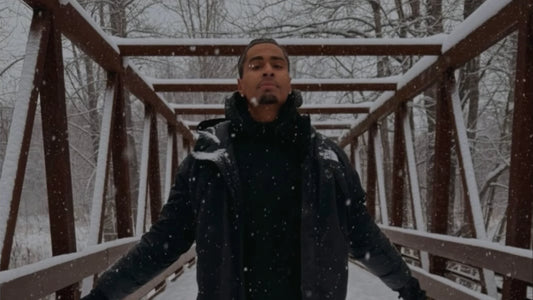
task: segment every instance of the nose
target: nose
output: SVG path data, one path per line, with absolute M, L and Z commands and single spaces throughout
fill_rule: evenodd
M 263 71 L 263 77 L 273 77 L 274 75 L 273 68 L 271 64 L 270 63 L 266 63 L 264 68 Z

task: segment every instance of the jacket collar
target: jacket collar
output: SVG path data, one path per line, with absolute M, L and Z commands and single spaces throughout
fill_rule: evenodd
M 287 100 L 281 108 L 277 119 L 268 123 L 260 123 L 252 119 L 248 111 L 246 99 L 236 92 L 230 97 L 226 99 L 225 106 L 226 118 L 231 121 L 230 130 L 231 136 L 237 138 L 270 138 L 278 140 L 283 144 L 294 145 L 305 148 L 308 142 L 310 131 L 310 121 L 308 116 L 301 116 L 296 109 L 302 104 L 301 92 L 295 90 L 288 96 Z

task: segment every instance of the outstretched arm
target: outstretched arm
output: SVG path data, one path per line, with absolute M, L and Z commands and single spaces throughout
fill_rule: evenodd
M 413 300 L 426 299 L 425 293 L 421 290 L 417 279 L 412 276 L 409 268 L 402 258 L 400 254 L 371 218 L 363 204 L 356 212 L 352 212 L 352 219 L 350 237 L 350 248 L 352 256 L 360 262 L 371 272 L 382 280 L 391 289 L 399 292 L 402 299 L 409 300 Z
M 348 202 L 347 230 L 351 255 L 357 260 L 361 262 L 367 269 L 382 280 L 391 289 L 399 292 L 402 298 L 408 300 L 413 300 L 426 299 L 425 294 L 420 288 L 417 279 L 412 276 L 409 268 L 395 247 L 394 247 L 372 219 L 365 206 L 365 194 L 361 186 L 359 176 L 350 165 L 345 155 L 342 155 L 343 163 L 345 167 L 346 181 L 345 191 L 352 200 Z
M 105 299 L 121 299 L 130 294 L 168 267 L 190 248 L 194 240 L 194 215 L 189 194 L 189 181 L 192 158 L 188 157 L 181 165 L 167 203 L 163 208 L 159 218 L 152 226 L 148 232 L 143 235 L 139 243 L 133 247 L 130 251 L 101 276 L 96 286 L 84 300 Z

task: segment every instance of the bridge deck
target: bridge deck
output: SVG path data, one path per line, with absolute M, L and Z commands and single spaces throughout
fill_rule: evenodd
M 375 299 L 386 300 L 393 300 L 397 299 L 397 293 L 392 291 L 377 278 L 365 270 L 354 264 L 350 263 L 349 266 L 349 274 L 347 300 L 351 300 L 355 299 L 360 300 L 371 300 Z M 196 277 L 196 265 L 191 268 L 184 267 L 184 273 L 175 281 L 168 284 L 166 290 L 154 298 L 154 300 L 187 300 L 196 299 L 197 290 Z

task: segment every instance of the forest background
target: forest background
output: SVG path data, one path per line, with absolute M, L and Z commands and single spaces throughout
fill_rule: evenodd
M 291 38 L 416 38 L 434 36 L 441 39 L 485 1 L 479 0 L 347 0 L 337 1 L 303 0 L 232 1 L 228 0 L 115 0 L 111 1 L 78 1 L 106 33 L 118 37 L 139 38 L 254 38 L 258 37 Z M 486 227 L 491 240 L 503 244 L 505 237 L 505 217 L 507 202 L 516 46 L 516 34 L 511 34 L 457 70 L 458 87 L 469 139 Z M 102 103 L 106 74 L 100 67 L 68 40 L 64 39 L 63 44 L 70 144 L 78 251 L 86 248 L 102 111 Z M 16 268 L 51 256 L 41 124 L 38 111 L 34 128 L 10 268 Z M 3 161 L 32 12 L 22 1 L 0 0 L 0 164 Z M 393 76 L 405 73 L 420 57 L 370 56 L 344 57 L 291 57 L 291 78 L 369 78 Z M 237 78 L 236 57 L 140 57 L 128 59 L 145 75 L 156 78 Z M 432 182 L 432 159 L 435 125 L 435 88 L 430 88 L 408 103 L 411 113 L 424 213 L 428 216 Z M 127 119 L 132 183 L 139 182 L 138 176 L 144 107 L 140 101 L 128 94 Z M 457 161 L 454 157 L 450 204 L 449 235 L 471 236 L 467 220 Z M 324 104 L 372 102 L 379 97 L 380 92 L 304 92 L 304 103 Z M 227 93 L 164 93 L 163 98 L 170 103 L 223 103 Z M 389 117 L 380 124 L 387 187 L 391 186 L 393 118 Z M 112 201 L 107 201 L 104 240 L 116 238 Z M 337 119 L 354 122 L 356 115 L 313 116 L 313 121 Z M 161 145 L 159 149 L 165 149 L 166 128 L 162 121 L 158 123 Z M 364 171 L 366 138 L 359 140 L 362 166 Z M 406 227 L 412 227 L 411 211 L 406 207 Z M 329 130 L 326 135 L 336 137 L 342 133 Z M 131 196 L 137 194 L 137 184 L 132 184 Z M 163 150 L 160 156 L 162 166 L 166 155 Z M 111 199 L 114 193 L 111 189 L 107 194 Z

